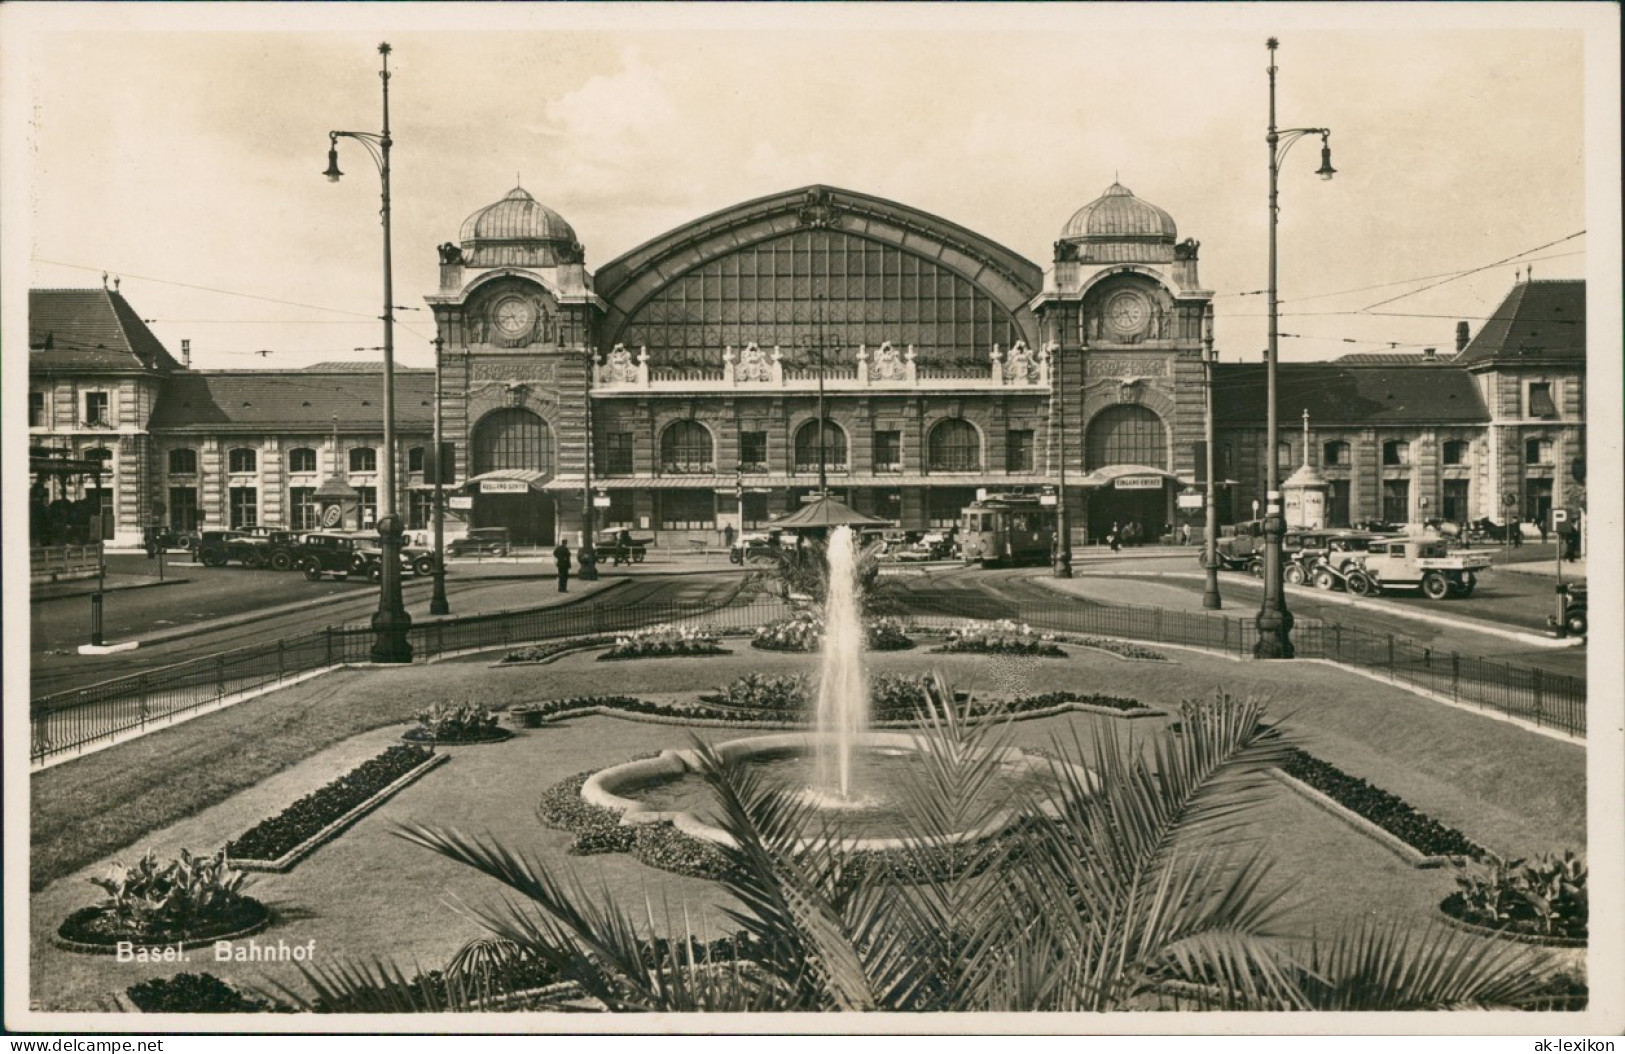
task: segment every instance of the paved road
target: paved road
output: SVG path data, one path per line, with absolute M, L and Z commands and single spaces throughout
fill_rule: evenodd
M 88 639 L 89 599 L 81 596 L 34 602 L 31 606 L 33 696 L 75 688 L 238 647 L 275 640 L 325 626 L 366 624 L 377 607 L 377 589 L 367 583 L 307 582 L 298 574 L 183 565 L 187 583 L 107 593 L 104 612 L 104 640 L 143 639 L 140 649 L 103 656 L 79 656 L 75 648 Z M 462 573 L 504 576 L 475 579 L 460 577 L 456 568 L 447 578 L 448 601 L 454 614 L 533 607 L 561 599 L 543 564 L 465 567 Z M 737 576 L 640 574 L 605 599 L 619 608 L 717 597 L 737 583 Z M 402 599 L 415 622 L 428 618 L 431 581 L 404 579 Z M 125 571 L 119 562 L 145 558 L 111 557 L 110 573 Z M 575 581 L 571 596 L 583 595 L 594 587 Z M 601 588 L 617 578 L 606 574 L 596 586 Z

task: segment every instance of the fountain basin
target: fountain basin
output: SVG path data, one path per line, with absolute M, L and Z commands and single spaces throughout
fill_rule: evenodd
M 732 846 L 735 841 L 708 816 L 707 804 L 715 806 L 700 774 L 699 758 L 693 750 L 671 749 L 651 758 L 628 762 L 599 771 L 586 780 L 580 793 L 585 802 L 620 812 L 622 824 L 671 822 L 679 831 L 705 841 Z M 884 782 L 901 768 L 918 763 L 918 754 L 930 748 L 927 738 L 908 732 L 868 732 L 853 743 L 866 758 L 859 771 L 877 773 L 879 782 L 854 795 L 856 802 L 828 802 L 823 814 L 829 818 L 831 829 L 852 831 L 835 838 L 845 849 L 857 851 L 899 850 L 918 842 L 885 832 L 889 808 L 896 809 L 898 800 L 886 801 Z M 833 737 L 818 733 L 781 733 L 728 741 L 713 748 L 721 757 L 762 766 L 765 777 L 781 781 L 786 790 L 805 790 L 807 783 L 800 773 L 810 767 L 819 746 Z M 1053 799 L 1061 787 L 1061 762 L 1028 755 L 1015 748 L 996 749 L 1001 773 L 995 792 L 1019 797 L 1053 815 L 1056 807 Z M 933 840 L 932 845 L 948 845 L 982 840 L 1006 828 L 1019 812 L 1019 802 L 991 813 L 987 821 L 971 829 Z M 798 843 L 799 848 L 830 837 L 822 830 Z M 1087 786 L 1093 785 L 1087 772 L 1075 766 L 1066 766 Z

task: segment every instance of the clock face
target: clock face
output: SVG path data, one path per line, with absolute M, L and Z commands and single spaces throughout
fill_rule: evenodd
M 1115 333 L 1127 335 L 1139 332 L 1145 325 L 1149 312 L 1148 306 L 1143 296 L 1137 292 L 1125 291 L 1113 295 L 1105 306 L 1105 316 L 1108 324 Z
M 517 336 L 527 332 L 534 324 L 536 316 L 535 308 L 531 302 L 522 297 L 515 296 L 505 298 L 496 304 L 492 316 L 496 327 L 506 336 Z

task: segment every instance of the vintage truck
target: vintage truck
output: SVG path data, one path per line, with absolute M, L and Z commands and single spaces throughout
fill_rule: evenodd
M 1453 550 L 1441 540 L 1422 540 L 1412 538 L 1373 543 L 1366 554 L 1349 553 L 1337 571 L 1348 591 L 1357 595 L 1374 595 L 1388 589 L 1418 589 L 1430 599 L 1471 595 L 1476 585 L 1478 572 L 1491 566 L 1490 554 Z

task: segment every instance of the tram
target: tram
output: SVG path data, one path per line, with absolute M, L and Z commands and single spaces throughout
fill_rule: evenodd
M 965 563 L 979 563 L 985 567 L 1047 562 L 1052 555 L 1056 529 L 1056 506 L 1042 504 L 1038 496 L 991 494 L 962 509 L 960 521 L 961 555 Z

